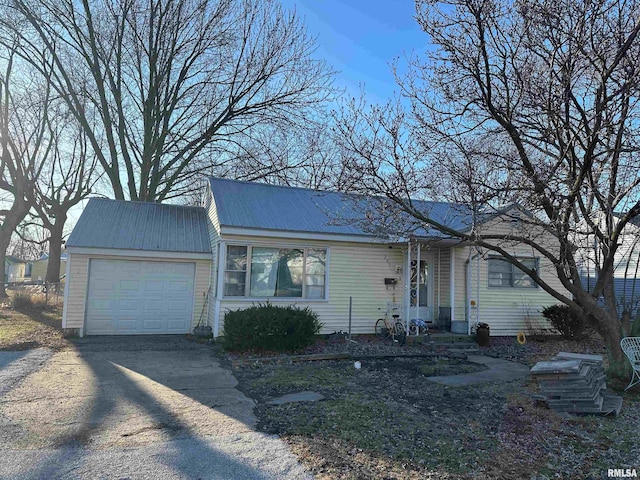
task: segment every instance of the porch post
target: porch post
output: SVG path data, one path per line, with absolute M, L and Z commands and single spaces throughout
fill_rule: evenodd
M 220 241 L 218 244 L 217 272 L 216 289 L 215 301 L 214 320 L 213 333 L 215 339 L 219 336 L 220 311 L 221 305 L 221 299 L 223 295 L 224 281 L 224 270 L 226 251 L 225 242 Z
M 410 306 L 411 284 L 411 239 L 406 243 L 408 244 L 405 271 L 405 296 L 404 301 L 405 305 L 404 313 L 405 311 L 405 321 L 408 326 L 410 311 Z
M 455 321 L 455 316 L 454 312 L 455 304 L 455 249 L 453 246 L 450 250 L 450 301 L 451 317 L 451 321 Z
M 420 272 L 421 250 L 421 245 L 418 241 L 417 245 L 416 266 L 416 295 L 415 314 L 414 318 L 420 318 L 419 312 L 420 304 Z

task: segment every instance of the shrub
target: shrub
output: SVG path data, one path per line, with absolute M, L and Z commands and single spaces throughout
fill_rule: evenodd
M 566 305 L 554 305 L 543 308 L 542 314 L 564 338 L 574 340 L 582 338 L 586 332 L 587 325 L 584 319 L 576 314 Z
M 308 308 L 273 306 L 268 302 L 264 304 L 259 304 L 243 310 L 241 309 L 228 312 L 225 316 L 223 333 L 224 337 L 223 344 L 227 350 L 260 350 L 291 351 L 303 348 L 313 343 L 322 326 L 318 319 L 317 314 Z
M 12 304 L 14 309 L 20 311 L 24 311 L 33 309 L 33 301 L 31 295 L 27 293 L 19 292 L 13 296 Z

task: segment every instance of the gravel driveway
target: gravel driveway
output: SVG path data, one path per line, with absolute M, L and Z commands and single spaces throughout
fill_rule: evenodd
M 87 338 L 77 342 L 77 348 L 55 353 L 47 360 L 42 352 L 37 355 L 39 369 L 24 368 L 22 381 L 17 381 L 15 363 L 0 360 L 0 371 L 12 370 L 13 388 L 0 394 L 0 478 L 200 478 L 204 479 L 231 478 L 310 478 L 279 438 L 255 432 L 254 402 L 236 389 L 237 382 L 229 370 L 222 368 L 210 347 L 189 342 L 180 337 L 136 337 Z

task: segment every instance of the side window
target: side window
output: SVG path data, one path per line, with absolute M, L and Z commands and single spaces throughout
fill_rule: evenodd
M 537 286 L 533 279 L 514 265 L 507 261 L 501 258 L 489 258 L 488 263 L 488 286 L 493 287 L 531 288 L 534 288 Z M 530 269 L 538 269 L 538 260 L 535 258 L 520 258 L 519 261 L 526 267 Z
M 247 246 L 228 246 L 225 266 L 224 283 L 224 296 L 245 296 L 246 288 L 247 262 Z

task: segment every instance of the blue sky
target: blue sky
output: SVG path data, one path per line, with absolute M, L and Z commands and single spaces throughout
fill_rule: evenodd
M 333 68 L 339 71 L 336 77 L 336 86 L 346 88 L 348 95 L 357 95 L 359 91 L 359 84 L 364 84 L 368 100 L 372 102 L 385 101 L 397 90 L 390 65 L 394 58 L 407 55 L 414 51 L 419 54 L 425 51 L 428 39 L 414 19 L 414 0 L 280 0 L 286 9 L 295 8 L 298 14 L 304 21 L 311 36 L 317 37 L 318 47 L 317 56 L 325 58 Z

